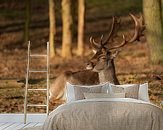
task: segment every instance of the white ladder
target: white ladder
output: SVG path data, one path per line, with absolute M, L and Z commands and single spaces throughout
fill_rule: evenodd
M 28 56 L 27 67 L 26 80 L 25 93 L 24 108 L 24 123 L 26 123 L 27 119 L 27 107 L 46 107 L 46 112 L 48 116 L 49 113 L 49 42 L 47 42 L 47 54 L 42 54 L 44 55 L 38 54 L 31 54 L 30 47 L 30 42 L 29 40 L 28 47 Z M 47 88 L 41 89 L 43 88 L 30 89 L 28 88 L 29 84 L 29 74 L 31 73 L 46 73 L 47 77 Z M 43 103 L 43 105 L 33 104 L 28 104 L 27 101 L 28 95 L 28 91 L 46 91 L 47 99 L 46 97 L 46 102 L 45 106 Z M 39 58 L 43 57 L 47 59 L 46 61 L 47 65 L 46 70 L 31 70 L 29 69 L 30 65 L 30 60 L 32 57 L 36 57 Z

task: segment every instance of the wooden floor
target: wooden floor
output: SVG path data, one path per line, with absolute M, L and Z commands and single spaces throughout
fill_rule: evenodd
M 23 123 L 0 123 L 0 130 L 18 130 L 30 127 L 42 126 L 44 124 L 42 123 L 37 122 L 39 123 L 31 123 L 33 122 L 25 124 Z
M 44 122 L 47 116 L 46 114 L 27 114 L 27 122 L 25 125 L 23 121 L 24 121 L 24 114 L 0 114 L 0 130 L 17 130 L 30 127 L 34 127 L 43 125 Z

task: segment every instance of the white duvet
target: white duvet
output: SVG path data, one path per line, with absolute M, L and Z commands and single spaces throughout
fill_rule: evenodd
M 87 99 L 75 101 L 68 103 L 62 105 L 50 113 L 44 124 L 42 129 L 45 130 L 162 130 L 163 126 L 163 110 L 152 104 L 151 103 L 129 98 L 97 98 L 95 99 Z

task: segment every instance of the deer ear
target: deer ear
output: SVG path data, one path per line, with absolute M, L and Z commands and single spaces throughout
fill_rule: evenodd
M 96 54 L 97 50 L 96 49 L 92 49 L 93 53 Z
M 111 59 L 112 59 L 116 58 L 119 53 L 121 50 L 120 49 L 115 51 L 111 54 L 110 60 Z

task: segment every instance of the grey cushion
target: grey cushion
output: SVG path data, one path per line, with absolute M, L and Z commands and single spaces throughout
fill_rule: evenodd
M 77 100 L 80 100 L 85 98 L 84 95 L 84 93 L 101 93 L 102 91 L 103 86 L 104 88 L 108 88 L 109 84 L 110 83 L 105 83 L 97 85 L 76 85 L 70 84 L 68 81 L 66 84 L 66 101 L 69 102 Z
M 125 97 L 128 98 L 133 98 L 138 99 L 139 89 L 139 84 L 124 85 L 116 85 L 110 84 L 111 88 L 113 93 L 125 93 L 126 94 Z

